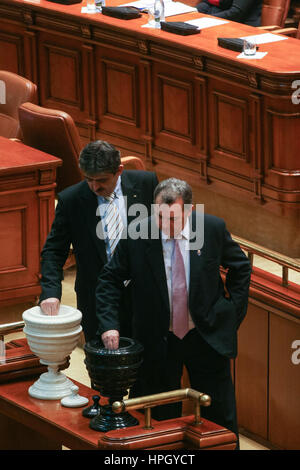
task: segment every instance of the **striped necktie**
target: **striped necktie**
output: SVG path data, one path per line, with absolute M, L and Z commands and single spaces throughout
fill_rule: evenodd
M 105 220 L 107 240 L 109 248 L 109 260 L 113 255 L 114 251 L 121 237 L 122 232 L 124 227 L 121 216 L 117 207 L 114 201 L 116 194 L 112 193 L 111 195 L 105 198 L 108 202 L 107 209 L 105 215 Z

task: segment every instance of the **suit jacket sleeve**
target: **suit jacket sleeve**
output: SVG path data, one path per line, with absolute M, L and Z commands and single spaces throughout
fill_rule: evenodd
M 105 265 L 98 279 L 96 290 L 96 314 L 99 326 L 97 333 L 97 335 L 101 335 L 104 332 L 111 329 L 120 330 L 119 312 L 120 308 L 120 303 L 124 286 L 124 281 L 131 278 L 128 253 L 128 240 L 124 239 L 119 242 L 112 258 L 110 262 Z
M 61 282 L 63 278 L 63 267 L 68 256 L 70 248 L 70 237 L 67 219 L 63 201 L 59 199 L 56 209 L 55 218 L 41 254 L 42 259 L 41 270 L 42 277 L 41 282 L 42 292 L 40 298 L 40 302 L 45 299 L 53 297 L 61 299 L 62 291 Z
M 250 262 L 239 246 L 231 237 L 225 226 L 224 230 L 223 245 L 221 264 L 224 268 L 228 269 L 226 277 L 226 281 L 225 285 L 231 300 L 235 306 L 237 314 L 237 326 L 238 328 L 246 314 L 247 309 L 249 285 L 250 285 L 251 267 Z
M 225 10 L 218 12 L 214 13 L 213 16 L 226 19 L 229 20 L 236 21 L 240 21 L 244 19 L 248 14 L 251 10 L 253 8 L 256 6 L 256 0 L 233 0 L 231 7 Z

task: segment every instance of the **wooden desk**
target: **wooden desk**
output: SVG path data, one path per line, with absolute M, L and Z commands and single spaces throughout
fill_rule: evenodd
M 202 425 L 196 427 L 192 424 L 194 420 L 193 416 L 160 422 L 152 420 L 153 430 L 143 430 L 144 418 L 142 414 L 134 411 L 130 413 L 138 418 L 140 425 L 130 428 L 103 433 L 95 431 L 89 428 L 89 419 L 82 417 L 82 408 L 66 408 L 61 405 L 59 400 L 51 401 L 35 399 L 28 395 L 28 389 L 34 380 L 25 380 L 0 385 L 0 450 L 10 449 L 53 450 L 61 449 L 62 445 L 75 450 L 94 450 L 98 449 L 115 450 L 122 449 L 126 450 L 145 449 L 149 450 L 178 449 L 202 449 L 231 450 L 235 448 L 235 435 L 224 428 L 204 419 Z M 91 403 L 95 391 L 83 385 L 73 381 L 79 388 L 79 394 L 89 398 Z M 185 436 L 186 432 L 190 434 L 189 447 Z M 147 440 L 147 435 L 152 437 Z M 146 446 L 141 443 L 147 442 Z
M 203 29 L 200 35 L 183 37 L 157 30 L 140 27 L 147 22 L 145 15 L 136 20 L 124 21 L 100 15 L 81 14 L 82 4 L 64 6 L 46 1 L 0 0 L 0 67 L 26 76 L 37 83 L 41 105 L 64 110 L 72 115 L 85 142 L 99 138 L 110 141 L 122 150 L 124 155 L 132 154 L 142 157 L 148 169 L 155 169 L 160 178 L 175 176 L 186 179 L 192 184 L 196 202 L 205 203 L 206 211 L 226 218 L 229 229 L 235 234 L 291 256 L 299 257 L 300 235 L 299 143 L 300 127 L 300 104 L 292 104 L 292 96 L 300 76 L 300 41 L 292 38 L 260 46 L 260 50 L 269 52 L 263 60 L 239 60 L 236 52 L 217 47 L 217 37 L 237 37 L 264 32 L 252 27 L 232 22 L 216 27 Z M 192 19 L 203 15 L 192 13 L 178 16 L 176 20 Z M 119 4 L 121 0 L 108 0 L 109 5 Z
M 61 160 L 52 156 L 0 136 L 0 306 L 35 298 L 40 292 L 39 278 L 40 268 L 40 253 L 54 216 L 54 208 L 56 169 L 61 164 Z

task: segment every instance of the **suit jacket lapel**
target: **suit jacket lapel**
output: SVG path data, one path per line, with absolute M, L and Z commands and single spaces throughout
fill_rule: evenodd
M 140 189 L 136 187 L 135 183 L 129 180 L 128 176 L 127 175 L 127 171 L 123 171 L 122 175 L 121 176 L 121 185 L 122 191 L 126 201 L 127 220 L 130 222 L 134 219 L 135 215 L 128 216 L 128 208 L 130 208 L 133 204 L 137 204 L 141 201 L 140 194 Z
M 81 195 L 80 202 L 82 206 L 82 210 L 85 215 L 87 227 L 90 233 L 92 239 L 95 245 L 97 252 L 101 259 L 103 263 L 107 263 L 107 259 L 105 245 L 102 238 L 101 240 L 98 236 L 97 233 L 98 230 L 102 231 L 102 226 L 101 219 L 100 215 L 96 215 L 97 211 L 98 203 L 97 198 L 89 188 L 87 183 L 83 185 Z
M 203 250 L 203 247 L 199 248 L 198 244 L 195 243 L 196 238 L 195 234 L 197 229 L 197 223 L 204 223 L 201 219 L 197 222 L 197 213 L 193 212 L 190 218 L 190 271 L 189 298 L 193 297 L 192 296 L 192 292 L 195 285 L 199 289 L 199 276 L 196 274 L 202 269 L 203 265 L 203 258 L 202 254 Z
M 168 293 L 167 282 L 163 255 L 161 238 L 156 239 L 149 236 L 149 238 L 146 242 L 146 254 L 157 288 L 161 295 L 164 305 L 168 312 L 170 312 L 169 298 Z M 153 217 L 149 220 L 154 222 Z

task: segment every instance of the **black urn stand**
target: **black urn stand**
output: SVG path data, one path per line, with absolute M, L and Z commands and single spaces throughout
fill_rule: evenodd
M 90 420 L 90 428 L 94 430 L 102 432 L 106 432 L 110 430 L 124 428 L 138 425 L 139 421 L 135 418 L 128 412 L 125 412 L 117 414 L 113 412 L 112 407 L 112 403 L 117 400 L 110 398 L 108 405 L 101 406 L 101 410 L 100 414 Z
M 89 427 L 96 431 L 105 432 L 110 430 L 139 425 L 139 421 L 128 412 L 114 413 L 112 409 L 112 404 L 116 401 L 121 401 L 135 382 L 137 377 L 138 370 L 142 362 L 143 348 L 141 344 L 130 338 L 121 337 L 119 343 L 119 348 L 116 350 L 107 350 L 99 338 L 86 343 L 84 347 L 85 355 L 85 364 L 91 380 L 91 387 L 100 392 L 100 396 L 109 398 L 108 404 L 100 406 L 100 413 L 91 419 Z

